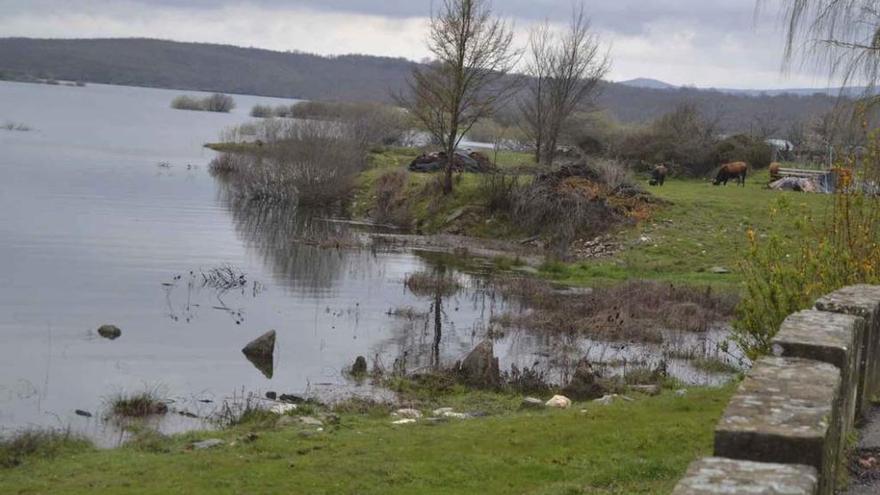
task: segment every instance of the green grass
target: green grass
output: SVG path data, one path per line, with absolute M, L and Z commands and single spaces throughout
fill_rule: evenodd
M 618 236 L 628 248 L 609 261 L 593 261 L 564 265 L 554 265 L 545 270 L 545 275 L 556 280 L 579 285 L 618 281 L 634 278 L 665 280 L 676 282 L 733 286 L 740 282 L 739 265 L 748 246 L 746 231 L 751 227 L 759 237 L 774 233 L 794 238 L 799 231 L 783 216 L 771 220 L 770 210 L 781 200 L 789 202 L 795 208 L 818 216 L 832 206 L 832 198 L 828 195 L 773 191 L 764 189 L 768 177 L 765 171 L 750 177 L 745 188 L 713 186 L 708 181 L 690 180 L 669 180 L 664 187 L 650 188 L 650 192 L 672 203 L 658 209 L 651 220 L 619 231 Z M 732 274 L 720 275 L 708 271 L 716 265 L 731 270 Z
M 392 426 L 388 417 L 343 414 L 338 424 L 315 436 L 302 436 L 298 427 L 259 431 L 255 438 L 246 426 L 224 431 L 171 437 L 163 448 L 160 437 L 151 439 L 150 447 L 134 446 L 111 450 L 85 450 L 52 459 L 32 458 L 15 468 L 0 470 L 0 494 L 42 493 L 69 494 L 123 493 L 148 494 L 182 493 L 195 494 L 279 493 L 340 494 L 658 494 L 669 493 L 692 459 L 711 453 L 713 428 L 733 389 L 718 390 L 694 389 L 683 399 L 672 394 L 609 405 L 579 404 L 567 411 L 501 412 L 496 416 L 444 423 Z M 224 446 L 202 451 L 189 451 L 186 446 L 199 438 L 220 438 L 229 442 Z M 499 399 L 496 403 L 514 404 L 511 399 Z
M 546 278 L 574 285 L 592 285 L 617 282 L 634 278 L 660 280 L 681 283 L 734 287 L 740 282 L 739 264 L 747 247 L 746 231 L 751 227 L 760 236 L 774 233 L 795 237 L 798 231 L 790 222 L 771 219 L 770 211 L 780 200 L 787 201 L 796 209 L 818 215 L 830 208 L 832 198 L 827 195 L 772 191 L 765 188 L 768 179 L 767 170 L 749 176 L 746 188 L 713 186 L 709 180 L 668 180 L 664 187 L 649 188 L 650 192 L 670 203 L 657 209 L 650 220 L 620 228 L 614 235 L 626 248 L 614 258 L 573 263 L 547 263 L 541 272 Z M 462 209 L 478 208 L 481 200 L 479 177 L 473 174 L 461 174 L 452 195 L 420 194 L 425 185 L 438 180 L 435 174 L 410 174 L 407 196 L 413 198 L 413 213 L 421 233 L 436 233 L 449 228 L 448 218 Z M 362 174 L 355 214 L 367 213 L 376 178 L 392 169 L 404 167 L 418 152 L 410 149 L 386 149 L 372 154 L 372 168 Z M 515 227 L 516 221 L 502 217 L 467 222 L 461 233 L 478 237 L 519 239 L 528 235 Z M 503 166 L 533 162 L 527 153 L 508 153 Z M 731 270 L 731 274 L 719 275 L 709 271 L 718 266 Z

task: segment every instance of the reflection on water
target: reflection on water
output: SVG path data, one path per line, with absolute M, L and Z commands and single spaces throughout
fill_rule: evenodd
M 519 306 L 503 298 L 479 275 L 460 272 L 431 257 L 407 251 L 352 248 L 361 237 L 348 226 L 324 220 L 341 212 L 313 212 L 285 205 L 236 201 L 206 171 L 212 154 L 200 146 L 216 138 L 223 127 L 248 120 L 247 108 L 270 99 L 240 96 L 238 109 L 229 115 L 174 111 L 167 106 L 177 92 L 95 85 L 79 88 L 0 83 L 0 118 L 24 122 L 36 131 L 0 134 L 0 168 L 5 173 L 0 190 L 0 322 L 0 431 L 30 426 L 70 427 L 111 444 L 119 439 L 118 427 L 103 420 L 110 395 L 161 387 L 172 409 L 161 428 L 168 433 L 199 426 L 224 399 L 250 392 L 311 393 L 325 397 L 377 393 L 367 385 L 352 384 L 342 375 L 359 354 L 386 369 L 412 371 L 446 366 L 460 359 L 489 334 L 494 335 L 501 367 L 540 365 L 563 380 L 583 354 L 614 363 L 655 360 L 658 349 L 594 342 L 570 335 L 548 335 L 520 329 L 503 334 L 492 326 L 493 318 Z M 271 376 L 254 367 L 240 352 L 247 343 L 273 328 L 278 333 Z M 453 292 L 412 292 L 403 282 L 414 273 L 431 273 L 455 278 L 463 288 Z M 118 326 L 123 334 L 116 340 L 100 339 L 95 330 L 104 323 Z M 216 283 L 220 273 L 231 286 Z M 75 414 L 77 409 L 93 414 L 91 418 Z M 702 373 L 694 381 L 710 381 Z

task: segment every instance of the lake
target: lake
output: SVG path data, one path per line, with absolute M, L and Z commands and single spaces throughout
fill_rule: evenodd
M 0 428 L 7 430 L 31 426 L 68 426 L 99 438 L 114 430 L 99 420 L 113 394 L 158 388 L 177 410 L 203 416 L 227 398 L 268 391 L 329 396 L 384 393 L 348 382 L 343 372 L 360 354 L 389 368 L 404 356 L 409 369 L 429 365 L 435 357 L 446 363 L 460 358 L 482 339 L 492 317 L 506 311 L 511 304 L 483 286 L 480 276 L 454 272 L 467 288 L 442 302 L 443 337 L 434 357 L 432 298 L 414 295 L 403 285 L 407 274 L 445 268 L 430 256 L 403 250 L 325 249 L 296 239 L 341 235 L 349 227 L 291 207 L 239 204 L 207 171 L 214 153 L 201 146 L 217 139 L 222 129 L 251 120 L 247 115 L 253 104 L 293 103 L 289 100 L 235 95 L 237 109 L 228 114 L 174 110 L 168 105 L 181 91 L 97 85 L 74 87 L 2 82 L 0 86 L 0 122 L 24 123 L 31 131 L 0 130 L 0 337 Z M 544 360 L 555 343 L 540 335 L 514 334 L 497 342 L 502 367 Z M 272 328 L 278 333 L 274 372 L 267 376 L 242 356 L 242 346 Z M 243 283 L 229 290 L 207 283 L 218 269 L 229 269 Z M 120 326 L 123 335 L 115 340 L 102 339 L 95 330 L 104 323 Z M 198 426 L 184 417 L 162 428 L 175 431 Z M 713 382 L 714 377 L 700 375 L 695 382 Z M 94 414 L 91 419 L 75 414 L 77 409 Z

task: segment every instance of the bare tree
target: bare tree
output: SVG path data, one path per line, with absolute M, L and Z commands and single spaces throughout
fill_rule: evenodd
M 559 36 L 553 35 L 548 21 L 531 31 L 527 71 L 531 78 L 525 101 L 520 104 L 524 121 L 535 144 L 536 156 L 541 163 L 552 165 L 554 156 L 563 126 L 575 111 L 591 100 L 598 92 L 599 84 L 610 68 L 610 59 L 607 53 L 602 52 L 599 38 L 591 29 L 591 24 L 582 3 L 573 8 L 572 17 L 567 30 Z
M 455 163 L 455 152 L 462 138 L 477 121 L 491 116 L 501 101 L 510 95 L 517 79 L 508 75 L 519 59 L 519 53 L 512 48 L 513 34 L 506 22 L 493 16 L 490 0 L 443 0 L 440 10 L 432 15 L 427 43 L 433 58 L 431 63 L 414 69 L 408 84 L 410 94 L 398 98 L 399 103 L 410 111 L 411 115 L 429 131 L 436 142 L 441 144 L 447 156 L 443 188 L 445 194 L 451 193 L 453 188 L 452 175 Z

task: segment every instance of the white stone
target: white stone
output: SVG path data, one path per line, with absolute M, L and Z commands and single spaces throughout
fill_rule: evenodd
M 467 414 L 450 411 L 446 411 L 442 413 L 443 418 L 444 417 L 456 419 L 467 419 L 468 415 Z
M 278 404 L 270 408 L 270 412 L 280 415 L 284 415 L 294 411 L 298 408 L 295 404 Z
M 545 404 L 547 407 L 563 409 L 566 409 L 570 407 L 572 403 L 570 399 L 564 396 L 560 395 L 556 395 L 548 400 Z
M 395 425 L 400 425 L 415 424 L 417 420 L 413 419 L 400 419 L 402 420 L 393 421 L 392 424 Z
M 445 407 L 443 408 L 439 408 L 434 410 L 433 413 L 434 416 L 440 416 L 444 415 L 449 412 L 453 412 L 454 410 L 453 408 L 449 407 Z
M 418 419 L 422 417 L 421 412 L 415 409 L 407 408 L 403 408 L 405 409 L 400 409 L 394 412 L 393 416 L 412 419 Z

